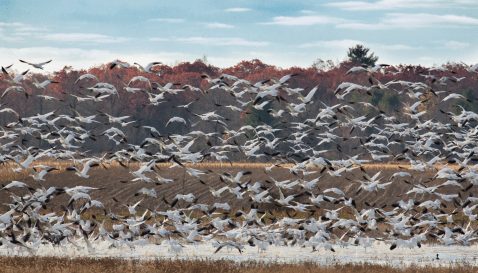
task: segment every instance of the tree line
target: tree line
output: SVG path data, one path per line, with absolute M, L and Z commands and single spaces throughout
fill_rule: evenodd
M 75 116 L 74 109 L 84 116 L 99 115 L 97 104 L 101 103 L 101 111 L 114 116 L 129 116 L 131 121 L 135 120 L 136 129 L 144 125 L 156 127 L 163 134 L 179 133 L 184 134 L 190 131 L 198 130 L 223 132 L 225 129 L 218 123 L 202 123 L 195 128 L 174 124 L 165 128 L 166 122 L 174 116 L 187 117 L 190 125 L 196 122 L 190 113 L 204 113 L 214 111 L 228 120 L 229 125 L 238 128 L 244 125 L 256 126 L 265 123 L 283 129 L 279 134 L 286 137 L 291 123 L 314 118 L 323 107 L 322 103 L 332 106 L 339 102 L 334 93 L 337 86 L 344 82 L 350 82 L 365 86 L 371 85 L 362 73 L 344 75 L 353 67 L 358 66 L 357 61 L 351 60 L 339 63 L 317 60 L 316 65 L 308 68 L 293 67 L 286 69 L 266 64 L 257 59 L 242 62 L 224 69 L 199 61 L 182 63 L 176 66 L 159 65 L 152 67 L 152 73 L 142 73 L 135 67 L 125 69 L 109 68 L 111 63 L 99 65 L 86 70 L 76 70 L 68 66 L 51 74 L 27 73 L 22 85 L 30 97 L 25 97 L 22 93 L 10 92 L 0 102 L 3 106 L 14 109 L 22 118 L 52 111 L 57 115 L 63 114 Z M 314 107 L 299 117 L 292 117 L 286 114 L 283 118 L 273 118 L 267 110 L 284 108 L 284 102 L 275 101 L 262 111 L 255 110 L 250 102 L 247 115 L 238 113 L 216 106 L 234 104 L 236 99 L 247 101 L 254 97 L 237 98 L 219 89 L 210 89 L 211 85 L 201 77 L 204 73 L 215 79 L 225 73 L 253 83 L 295 73 L 299 75 L 290 79 L 289 88 L 303 88 L 304 96 L 317 85 L 317 91 L 314 96 Z M 449 63 L 442 65 L 450 71 L 443 72 L 437 71 L 429 72 L 424 66 L 400 65 L 386 68 L 387 74 L 375 73 L 376 80 L 384 84 L 391 81 L 423 82 L 436 91 L 444 90 L 465 95 L 470 100 L 462 99 L 454 102 L 469 110 L 476 110 L 477 81 L 473 74 L 465 70 L 464 64 Z M 346 99 L 353 101 L 366 101 L 377 107 L 385 114 L 396 116 L 400 122 L 405 123 L 411 119 L 407 116 L 402 114 L 401 109 L 405 104 L 411 105 L 415 101 L 405 96 L 407 87 L 398 82 L 387 89 L 375 89 L 370 92 L 355 92 Z M 205 93 L 186 89 L 175 95 L 165 94 L 164 102 L 156 106 L 149 105 L 148 95 L 149 89 L 144 83 L 136 82 L 130 85 L 141 89 L 133 93 L 127 92 L 122 82 L 128 83 L 134 76 L 143 76 L 162 86 L 168 83 L 179 83 L 178 88 L 187 85 L 201 88 Z M 95 95 L 88 89 L 98 81 L 91 79 L 77 80 L 81 75 L 88 74 L 96 75 L 99 81 L 114 85 L 120 96 L 110 96 L 99 102 L 93 100 L 81 101 L 77 98 Z M 426 108 L 425 120 L 434 119 L 446 123 L 450 122 L 445 115 L 440 115 L 440 108 L 449 109 L 452 101 L 440 102 L 441 97 L 429 94 L 420 98 L 427 101 L 421 106 Z M 85 143 L 82 148 L 100 153 L 115 148 L 115 144 L 103 139 Z M 356 116 L 364 113 L 371 117 L 381 113 L 373 109 L 356 104 L 349 115 Z M 130 144 L 137 144 L 149 134 L 148 130 L 128 132 Z M 347 138 L 352 134 L 365 136 L 373 132 L 350 132 L 350 128 L 337 128 L 334 134 Z M 16 120 L 15 116 L 8 113 L 0 113 L 0 124 L 4 129 L 8 129 L 8 124 Z M 444 76 L 452 76 L 463 79 L 442 85 L 430 78 L 422 75 L 432 75 L 437 79 Z M 345 142 L 342 151 L 353 153 L 353 148 L 360 144 L 358 140 Z M 35 87 L 34 79 L 40 82 L 46 79 L 57 81 L 44 89 Z M 34 136 L 26 134 L 25 139 L 29 141 L 36 141 L 38 146 L 47 148 L 48 144 Z M 48 95 L 59 99 L 61 101 L 48 101 L 35 96 Z M 187 109 L 175 106 L 186 104 L 196 99 Z M 5 90 L 9 85 L 1 80 L 0 90 Z M 86 128 L 97 134 L 95 123 Z M 281 90 L 281 97 L 287 100 L 288 94 Z M 104 118 L 98 116 L 97 120 L 107 122 Z M 220 139 L 213 139 L 214 144 L 219 143 Z M 458 114 L 461 108 L 455 107 Z M 154 89 L 152 93 L 161 93 Z

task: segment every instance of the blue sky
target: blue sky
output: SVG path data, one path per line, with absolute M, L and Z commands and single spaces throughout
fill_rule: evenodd
M 86 68 L 118 59 L 145 64 L 156 60 L 170 65 L 182 60 L 191 62 L 205 54 L 211 64 L 221 67 L 229 67 L 243 60 L 260 59 L 266 63 L 284 68 L 293 66 L 308 67 L 317 59 L 340 61 L 345 59 L 348 48 L 358 43 L 364 44 L 380 58 L 378 62 L 392 64 L 419 64 L 430 66 L 451 61 L 462 61 L 468 64 L 478 63 L 478 0 L 447 0 L 316 1 L 127 1 L 68 1 L 64 0 L 36 1 L 0 1 L 0 65 L 5 66 L 14 63 L 14 68 L 21 70 L 26 66 L 18 62 L 18 58 L 32 62 L 54 61 L 44 68 L 48 71 L 57 70 L 68 64 L 76 68 Z

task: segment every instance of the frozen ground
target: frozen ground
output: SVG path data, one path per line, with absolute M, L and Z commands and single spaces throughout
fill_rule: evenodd
M 131 248 L 123 244 L 122 249 L 108 247 L 111 243 L 105 242 L 94 244 L 95 252 L 90 254 L 85 248 L 81 250 L 68 244 L 68 246 L 54 247 L 50 245 L 40 245 L 34 255 L 46 256 L 93 257 L 116 257 L 146 259 L 155 259 L 159 258 L 172 259 L 230 259 L 234 261 L 246 261 L 251 260 L 292 263 L 302 261 L 313 261 L 323 265 L 339 263 L 360 263 L 364 262 L 397 266 L 414 265 L 425 266 L 429 265 L 436 266 L 447 266 L 454 263 L 461 264 L 477 265 L 478 251 L 478 246 L 463 247 L 457 246 L 424 245 L 420 248 L 398 248 L 391 251 L 388 244 L 378 242 L 369 248 L 351 246 L 343 248 L 338 245 L 334 246 L 335 252 L 321 248 L 318 252 L 311 252 L 311 248 L 272 246 L 265 251 L 258 251 L 257 247 L 245 246 L 242 255 L 235 249 L 229 249 L 225 247 L 215 254 L 216 248 L 210 244 L 188 245 L 183 247 L 181 252 L 177 254 L 171 251 L 170 245 L 165 243 L 161 245 L 148 244 Z M 0 255 L 31 255 L 25 251 L 8 249 L 4 245 L 0 249 Z M 437 253 L 440 259 L 436 260 Z

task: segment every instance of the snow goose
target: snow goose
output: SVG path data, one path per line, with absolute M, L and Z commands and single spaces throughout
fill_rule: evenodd
M 65 102 L 64 100 L 58 99 L 58 98 L 46 95 L 37 95 L 37 97 L 39 97 L 43 98 L 48 101 L 59 100 L 57 101 Z
M 34 84 L 37 88 L 41 89 L 45 89 L 45 87 L 52 83 L 59 83 L 59 82 L 51 80 L 46 80 L 41 83 L 38 82 L 36 78 L 32 78 L 34 79 Z
M 272 101 L 268 100 L 260 104 L 253 105 L 254 108 L 258 110 L 265 110 L 262 108 L 270 102 Z
M 167 123 L 165 127 L 166 127 L 172 122 L 180 122 L 184 123 L 184 124 L 187 129 L 187 124 L 185 120 L 183 118 L 179 117 L 174 117 L 170 119 Z
M 3 186 L 0 190 L 4 190 L 14 187 L 21 187 L 21 188 L 26 186 L 27 187 L 29 186 L 25 183 L 17 181 L 13 181 L 11 182 L 5 186 Z
M 300 94 L 297 95 L 299 95 L 298 99 L 302 101 L 303 103 L 307 103 L 311 102 L 312 98 L 318 89 L 318 85 L 312 89 L 308 94 L 306 97 L 305 97 Z
M 22 73 L 18 75 L 14 78 L 12 78 L 10 74 L 6 71 L 4 67 L 2 67 L 2 71 L 6 78 L 2 80 L 11 84 L 21 84 L 20 80 L 27 74 L 29 70 L 27 70 Z
M 90 176 L 86 174 L 91 167 L 95 167 L 100 165 L 99 164 L 88 161 L 89 162 L 86 162 L 82 170 L 83 171 L 80 171 L 75 167 L 74 166 L 66 168 L 67 171 L 76 171 L 76 175 L 77 175 L 84 178 L 88 178 Z
M 54 168 L 50 168 L 42 170 L 39 174 L 34 166 L 33 169 L 34 173 L 29 175 L 37 181 L 46 181 L 43 178 L 46 174 L 50 172 L 59 169 Z
M 23 87 L 19 86 L 11 86 L 7 88 L 4 92 L 0 98 L 2 98 L 6 96 L 8 92 L 12 91 L 13 90 L 26 94 L 25 95 L 27 99 L 29 96 L 29 95 Z
M 19 60 L 20 62 L 25 63 L 32 66 L 32 67 L 36 68 L 41 69 L 43 70 L 43 66 L 51 62 L 53 60 L 46 61 L 48 62 L 38 63 L 32 63 L 21 60 Z
M 478 73 L 478 63 L 472 66 L 473 67 L 468 67 L 468 65 L 466 65 L 466 64 L 462 62 L 465 66 L 465 70 L 471 73 Z
M 144 188 L 142 188 L 134 194 L 136 195 L 134 196 L 139 196 L 137 195 L 142 194 L 152 197 L 157 198 L 156 191 L 153 189 L 149 190 L 149 189 L 142 187 Z
M 154 66 L 162 64 L 161 62 L 153 62 L 149 63 L 146 67 L 144 67 L 137 63 L 135 63 L 133 64 L 138 66 L 138 70 L 142 72 L 143 73 L 151 73 L 150 69 Z
M 75 85 L 78 81 L 88 78 L 89 79 L 94 79 L 99 82 L 98 78 L 95 76 L 91 74 L 85 74 L 81 76 L 75 81 Z
M 117 75 L 118 78 L 123 85 L 124 85 L 123 90 L 124 88 L 127 92 L 135 94 L 136 92 L 137 91 L 141 91 L 141 88 L 133 88 L 129 87 L 129 85 L 125 83 L 119 75 Z
M 128 63 L 127 62 L 123 63 L 122 63 L 118 61 L 114 61 L 110 66 L 110 69 L 113 69 L 114 67 L 123 68 L 128 68 L 132 66 Z

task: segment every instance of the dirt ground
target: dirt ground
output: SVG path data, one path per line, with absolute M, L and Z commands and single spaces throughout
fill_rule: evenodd
M 268 175 L 278 181 L 289 180 L 294 181 L 303 176 L 302 174 L 294 175 L 286 168 L 274 168 L 266 174 L 264 168 L 253 167 L 248 169 L 231 167 L 225 165 L 221 168 L 199 167 L 198 169 L 206 173 L 200 179 L 208 185 L 201 184 L 198 179 L 188 175 L 184 169 L 162 167 L 159 173 L 162 177 L 176 180 L 167 184 L 157 185 L 140 181 L 123 183 L 119 181 L 131 181 L 134 177 L 129 170 L 118 167 L 105 170 L 99 167 L 92 169 L 87 173 L 91 176 L 87 179 L 76 176 L 74 172 L 58 171 L 49 173 L 42 184 L 47 188 L 54 186 L 71 188 L 80 185 L 101 188 L 101 190 L 94 190 L 89 192 L 92 199 L 97 200 L 103 203 L 107 211 L 118 212 L 127 212 L 127 208 L 121 204 L 132 204 L 144 198 L 140 205 L 144 209 L 153 209 L 158 208 L 164 210 L 169 209 L 161 200 L 163 195 L 170 203 L 178 193 L 184 194 L 193 193 L 200 203 L 211 205 L 215 203 L 229 203 L 232 208 L 249 208 L 251 204 L 247 193 L 243 195 L 244 199 L 240 200 L 233 194 L 228 191 L 224 191 L 219 198 L 212 196 L 209 186 L 217 190 L 225 186 L 216 173 L 230 172 L 234 177 L 239 171 L 252 171 L 251 175 L 244 176 L 241 181 L 245 182 L 251 180 L 251 186 L 257 181 L 270 188 L 271 195 L 275 198 L 279 198 L 278 188 L 273 184 L 265 182 L 270 179 Z M 343 191 L 347 197 L 353 197 L 358 207 L 367 207 L 364 202 L 377 206 L 387 205 L 389 210 L 391 204 L 399 200 L 405 200 L 412 199 L 417 201 L 434 200 L 439 197 L 428 194 L 413 194 L 404 195 L 414 187 L 403 180 L 407 180 L 413 184 L 429 181 L 434 175 L 435 171 L 423 172 L 406 170 L 413 177 L 398 178 L 384 190 L 376 192 L 361 191 L 358 195 L 355 194 L 361 183 L 350 181 L 356 179 L 363 180 L 363 174 L 358 168 L 350 172 L 343 173 L 342 177 L 332 177 L 327 173 L 319 180 L 318 184 L 321 190 L 335 187 Z M 67 205 L 70 197 L 65 193 L 52 199 L 47 207 L 57 211 L 61 205 Z M 141 195 L 135 196 L 136 191 L 144 187 L 156 190 L 158 198 Z M 9 191 L 0 191 L 0 198 L 2 204 L 0 210 L 4 211 L 9 208 L 4 203 L 9 203 L 11 199 Z M 393 173 L 398 172 L 398 169 L 383 168 L 379 177 L 383 177 L 381 183 L 387 182 Z M 457 193 L 459 188 L 455 186 L 445 186 L 436 191 L 445 194 Z M 297 185 L 291 190 L 282 190 L 285 196 L 306 191 Z M 25 182 L 33 188 L 39 188 L 39 183 L 29 177 L 19 181 Z M 317 172 L 303 178 L 308 181 L 322 175 L 319 168 L 315 168 L 311 170 Z M 323 208 L 337 208 L 343 205 L 323 202 L 319 207 Z M 464 199 L 470 194 L 477 195 L 478 187 L 474 187 L 467 192 L 461 192 Z M 281 210 L 273 204 L 259 204 L 259 208 Z M 365 169 L 370 176 L 376 174 L 381 169 L 375 168 Z M 431 186 L 443 183 L 444 179 L 438 179 L 425 184 Z M 16 188 L 12 190 L 17 194 L 26 194 L 28 190 Z M 306 203 L 309 197 L 305 195 L 295 200 Z M 181 200 L 175 208 L 185 207 L 189 204 Z M 446 202 L 448 210 L 454 208 L 453 202 Z M 333 193 L 325 195 L 337 198 L 341 197 Z M 316 194 L 320 193 L 319 189 L 315 188 L 312 193 Z M 469 182 L 465 182 L 461 185 L 466 187 Z M 138 169 L 132 167 L 131 172 Z M 233 187 L 237 186 L 229 183 Z M 115 202 L 113 198 L 120 202 Z

